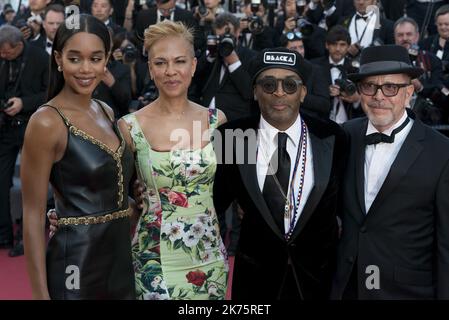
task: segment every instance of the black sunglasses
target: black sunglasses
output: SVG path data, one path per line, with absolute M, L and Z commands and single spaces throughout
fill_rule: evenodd
M 282 84 L 283 91 L 288 94 L 292 94 L 296 92 L 297 91 L 299 86 L 303 84 L 301 80 L 290 78 L 283 78 L 283 79 L 271 77 L 266 77 L 256 81 L 256 85 L 257 84 L 261 86 L 263 91 L 268 94 L 272 94 L 277 90 L 278 86 L 278 82 L 281 82 Z

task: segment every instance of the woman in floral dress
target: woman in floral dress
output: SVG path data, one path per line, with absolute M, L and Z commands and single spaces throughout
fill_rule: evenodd
M 183 24 L 167 21 L 148 27 L 145 33 L 145 47 L 148 53 L 150 75 L 159 90 L 159 98 L 147 106 L 132 114 L 125 116 L 120 123 L 120 127 L 126 126 L 129 134 L 125 137 L 135 152 L 138 178 L 145 184 L 146 189 L 143 212 L 138 222 L 132 245 L 132 252 L 136 282 L 137 298 L 142 299 L 225 299 L 228 268 L 225 250 L 220 234 L 212 197 L 213 183 L 217 164 L 213 147 L 209 140 L 214 128 L 225 121 L 224 113 L 216 109 L 207 109 L 188 100 L 187 91 L 196 66 L 194 55 L 192 34 Z

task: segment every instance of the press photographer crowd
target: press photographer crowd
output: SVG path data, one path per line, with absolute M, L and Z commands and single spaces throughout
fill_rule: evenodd
M 449 148 L 442 135 L 449 136 L 449 0 L 0 0 L 0 250 L 6 250 L 11 258 L 26 254 L 34 298 L 80 299 L 225 299 L 229 256 L 236 256 L 232 298 L 315 299 L 428 299 L 449 298 L 449 227 L 438 226 L 449 223 L 449 180 L 445 161 Z M 184 165 L 184 171 L 177 169 L 176 150 L 166 154 L 168 131 L 200 119 L 207 128 L 266 128 L 268 133 L 257 141 L 257 170 L 246 167 L 209 166 L 206 144 L 199 144 L 201 165 Z M 94 237 L 84 236 L 100 226 L 101 214 L 116 222 L 114 230 L 122 235 L 114 240 L 110 230 L 97 234 L 124 263 L 108 267 L 109 255 L 104 255 L 104 269 L 124 276 L 114 289 L 81 290 L 75 294 L 62 287 L 65 266 L 60 249 L 80 242 L 101 258 L 104 253 L 90 247 Z M 260 155 L 285 150 L 288 164 L 286 180 L 278 174 L 261 178 Z M 372 120 L 381 114 L 380 96 L 390 102 L 393 110 L 404 107 L 391 126 Z M 128 237 L 118 222 L 129 218 L 137 233 L 129 243 L 129 253 L 117 241 Z M 361 158 L 356 132 L 369 136 L 380 130 L 378 141 L 366 142 L 366 154 Z M 96 263 L 87 254 L 75 262 L 83 279 Z M 37 235 L 40 227 L 51 226 L 53 233 L 46 259 L 42 249 L 46 235 Z M 381 281 L 370 279 L 372 287 L 364 287 L 368 266 L 379 266 Z M 269 101 L 276 98 L 277 103 L 291 104 L 295 117 L 275 117 L 284 107 Z M 82 32 L 70 30 L 65 20 L 80 15 Z M 84 55 L 88 51 L 91 71 L 102 76 L 89 79 Z M 128 193 L 138 216 L 133 223 L 134 213 L 126 213 Z M 85 116 L 79 116 L 74 105 L 88 101 Z M 424 146 L 406 141 L 407 133 L 418 141 L 433 138 Z M 428 151 L 442 161 L 424 159 L 422 148 Z M 42 218 L 34 218 L 32 207 L 39 203 Z M 269 273 L 284 275 L 276 280 L 261 279 Z M 269 197 L 280 190 L 283 202 Z M 388 212 L 398 220 L 379 219 Z M 62 240 L 60 229 L 72 231 Z M 280 222 L 274 211 L 285 215 Z M 192 256 L 184 259 L 177 250 Z M 170 54 L 181 52 L 172 62 Z M 186 95 L 174 93 L 184 87 Z M 38 135 L 49 138 L 44 144 Z M 409 203 L 404 208 L 394 202 Z M 286 161 L 285 154 L 276 161 Z M 97 281 L 85 286 L 96 287 Z M 103 27 L 111 37 L 104 36 Z

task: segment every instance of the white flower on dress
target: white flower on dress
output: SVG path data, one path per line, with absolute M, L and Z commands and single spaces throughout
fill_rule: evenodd
M 190 227 L 190 231 L 194 234 L 195 238 L 196 238 L 200 239 L 205 233 L 206 230 L 205 229 L 204 224 L 200 223 L 197 222 Z
M 190 230 L 188 232 L 184 233 L 183 238 L 183 242 L 184 242 L 186 246 L 191 248 L 197 245 L 199 241 L 199 238 L 196 238 L 195 234 Z
M 162 233 L 167 235 L 169 238 L 171 242 L 173 242 L 177 240 L 182 238 L 183 234 L 184 224 L 179 222 L 175 222 L 171 223 L 167 223 L 163 225 L 162 229 Z
M 162 300 L 160 294 L 156 292 L 148 292 L 150 293 L 145 293 L 143 297 L 144 300 Z
M 212 283 L 208 285 L 208 290 L 207 288 L 209 296 L 219 296 L 218 291 L 217 293 L 218 287 L 214 284 Z
M 210 224 L 209 222 L 209 218 L 208 216 L 204 214 L 205 215 L 201 215 L 197 217 L 197 223 L 200 223 L 204 225 L 208 225 Z

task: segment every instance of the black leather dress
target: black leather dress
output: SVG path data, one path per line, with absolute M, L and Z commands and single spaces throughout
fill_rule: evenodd
M 102 223 L 60 224 L 57 232 L 49 241 L 47 251 L 47 280 L 50 297 L 54 299 L 135 299 L 135 285 L 131 254 L 130 229 L 129 217 L 125 216 Z M 120 146 L 117 151 L 110 150 L 107 146 L 72 125 L 59 109 L 50 106 L 60 114 L 68 128 L 67 146 L 63 158 L 53 165 L 50 178 L 55 194 L 55 203 L 59 221 L 70 221 L 69 217 L 90 217 L 98 217 L 126 210 L 128 206 L 128 186 L 133 172 L 134 162 L 133 155 L 120 133 L 115 122 L 111 119 L 114 130 L 120 139 Z M 102 106 L 105 115 L 109 118 Z

